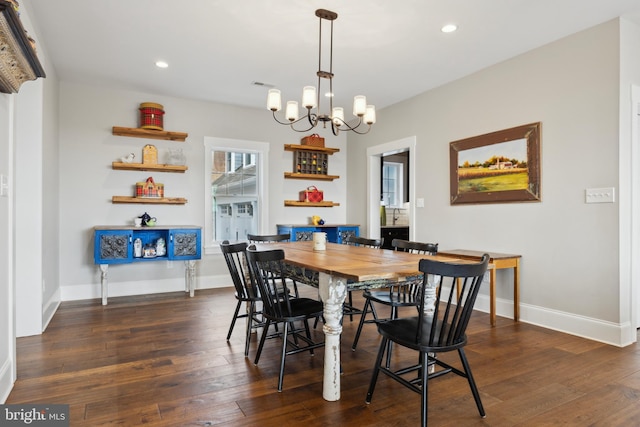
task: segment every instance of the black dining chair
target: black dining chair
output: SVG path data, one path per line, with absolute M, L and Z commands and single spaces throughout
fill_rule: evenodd
M 278 289 L 285 284 L 284 279 L 278 272 L 285 271 L 284 259 L 285 259 L 284 251 L 279 249 L 263 251 L 259 251 L 252 245 L 247 248 L 247 256 L 252 273 L 260 293 L 263 306 L 262 312 L 265 319 L 265 323 L 254 363 L 258 364 L 265 342 L 268 328 L 273 324 L 277 326 L 282 324 L 282 329 L 278 328 L 282 343 L 278 384 L 278 392 L 282 390 L 286 356 L 308 351 L 313 355 L 314 349 L 324 346 L 324 341 L 315 341 L 311 334 L 308 322 L 309 319 L 318 319 L 323 313 L 323 302 L 304 297 L 290 298 L 287 292 L 279 292 Z M 302 327 L 296 326 L 296 322 L 302 323 Z
M 289 233 L 285 233 L 281 234 L 262 235 L 252 234 L 248 234 L 247 237 L 249 244 L 262 243 L 270 243 L 285 242 L 289 242 L 291 238 Z M 293 289 L 294 294 L 297 299 L 299 297 L 299 293 L 296 281 L 290 278 L 286 280 L 291 282 Z
M 397 318 L 399 307 L 418 307 L 420 300 L 421 280 L 416 281 L 393 284 L 387 289 L 383 290 L 366 290 L 362 292 L 365 299 L 365 303 L 358 327 L 353 341 L 352 348 L 355 352 L 364 324 L 367 323 L 375 323 L 381 320 L 377 314 L 374 303 L 376 303 L 387 306 L 391 308 L 390 316 L 384 320 Z M 391 245 L 394 250 L 418 254 L 424 254 L 435 255 L 438 250 L 438 243 L 426 243 L 397 239 L 393 239 Z M 374 318 L 366 320 L 366 318 L 370 312 Z M 391 351 L 387 354 L 390 358 Z
M 257 288 L 253 285 L 250 271 L 246 256 L 247 243 L 243 242 L 231 244 L 226 240 L 221 243 L 220 247 L 229 270 L 235 289 L 235 296 L 237 303 L 226 340 L 229 341 L 236 323 L 237 319 L 246 318 L 247 320 L 244 356 L 248 356 L 251 334 L 253 330 L 262 326 L 261 311 L 256 309 L 256 303 L 261 301 Z M 244 313 L 240 313 L 243 304 L 247 305 Z
M 382 337 L 365 403 L 371 403 L 379 373 L 383 373 L 411 390 L 421 395 L 421 426 L 427 426 L 428 394 L 428 382 L 433 379 L 452 372 L 467 379 L 481 418 L 486 416 L 464 349 L 467 342 L 466 329 L 471 316 L 478 292 L 489 263 L 489 254 L 484 254 L 480 262 L 460 264 L 426 259 L 419 260 L 419 269 L 424 275 L 421 288 L 422 296 L 417 316 L 398 318 L 377 323 L 377 330 Z M 417 364 L 406 367 L 390 367 L 383 365 L 383 358 L 389 342 L 419 352 L 419 360 Z M 462 367 L 455 367 L 436 357 L 438 353 L 457 351 Z M 459 280 L 461 285 L 459 293 L 456 286 Z
M 380 249 L 383 244 L 384 238 L 376 239 L 371 239 L 363 237 L 350 235 L 346 237 L 342 242 L 347 245 L 368 247 L 371 248 Z M 351 321 L 353 321 L 353 315 L 360 315 L 364 314 L 363 309 L 356 308 L 353 304 L 353 300 L 352 291 L 348 291 L 347 296 L 347 300 L 343 306 L 343 315 L 349 315 Z

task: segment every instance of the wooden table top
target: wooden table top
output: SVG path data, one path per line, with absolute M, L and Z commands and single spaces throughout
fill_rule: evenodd
M 313 251 L 313 241 L 299 241 L 295 242 L 286 242 L 255 245 L 261 250 L 276 249 L 284 249 L 286 262 L 292 265 L 342 277 L 355 282 L 366 282 L 379 280 L 400 281 L 409 277 L 413 277 L 422 275 L 418 268 L 420 259 L 426 258 L 459 263 L 467 263 L 471 261 L 448 255 L 437 255 L 413 254 L 404 252 L 330 243 L 326 243 L 326 251 Z
M 488 253 L 490 257 L 490 261 L 504 259 L 521 258 L 521 255 L 515 254 L 511 254 L 494 252 L 480 251 L 460 249 L 453 249 L 451 250 L 439 250 L 438 253 L 442 255 L 449 255 L 467 259 L 481 259 L 484 253 Z

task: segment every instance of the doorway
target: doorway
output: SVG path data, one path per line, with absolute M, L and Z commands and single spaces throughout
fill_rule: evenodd
M 380 185 L 382 178 L 381 174 L 383 157 L 394 153 L 409 152 L 408 197 L 409 202 L 408 207 L 408 218 L 410 233 L 409 240 L 415 240 L 415 202 L 416 198 L 415 189 L 416 137 L 413 136 L 394 141 L 370 147 L 367 150 L 367 230 L 370 238 L 380 238 L 380 199 L 381 189 Z

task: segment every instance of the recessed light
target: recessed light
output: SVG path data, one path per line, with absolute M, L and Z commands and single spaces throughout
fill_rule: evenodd
M 154 64 L 159 68 L 166 68 L 168 67 L 168 63 L 164 61 L 158 61 Z
M 442 27 L 441 30 L 444 33 L 449 33 L 454 32 L 458 29 L 457 25 L 453 24 L 447 24 Z

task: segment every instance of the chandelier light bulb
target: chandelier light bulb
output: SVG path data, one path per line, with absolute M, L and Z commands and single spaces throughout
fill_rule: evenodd
M 292 122 L 298 119 L 298 105 L 297 101 L 288 101 L 287 104 L 286 108 L 286 112 L 285 112 L 287 120 L 291 121 Z
M 366 110 L 364 117 L 364 122 L 369 125 L 373 125 L 376 121 L 376 117 L 375 106 L 373 105 L 367 105 Z
M 270 89 L 268 92 L 267 106 L 269 110 L 274 111 L 280 111 L 282 107 L 281 106 L 281 94 L 280 90 L 276 89 Z
M 332 113 L 332 120 L 334 125 L 339 127 L 344 121 L 344 111 L 342 107 L 334 107 Z
M 362 117 L 366 112 L 367 105 L 366 102 L 366 97 L 362 95 L 358 95 L 354 97 L 353 110 L 353 115 L 358 117 Z
M 303 89 L 302 104 L 304 108 L 311 109 L 316 107 L 316 102 L 317 98 L 316 93 L 316 88 L 313 86 L 305 86 Z

